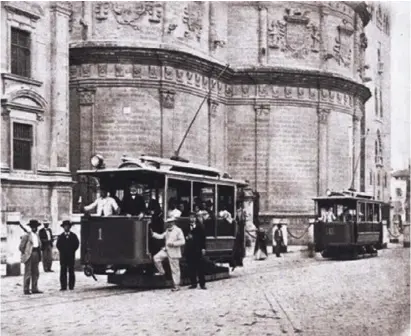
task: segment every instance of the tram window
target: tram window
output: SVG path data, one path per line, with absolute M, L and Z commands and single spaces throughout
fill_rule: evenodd
M 214 203 L 215 197 L 215 186 L 210 184 L 203 183 L 197 182 L 193 182 L 193 198 L 194 196 L 193 207 L 195 212 L 202 214 L 205 230 L 206 236 L 214 237 L 216 233 L 215 227 L 216 229 L 215 223 L 216 219 Z
M 168 216 L 179 217 L 189 217 L 190 209 L 191 186 L 191 182 L 182 180 L 172 179 L 168 179 L 168 188 L 167 193 L 168 197 L 167 202 L 168 209 L 167 214 Z
M 366 208 L 365 203 L 359 203 L 359 213 L 358 220 L 361 222 L 365 221 L 366 212 Z
M 378 204 L 374 204 L 373 221 L 374 222 L 380 222 L 380 208 L 379 210 L 380 206 Z
M 372 222 L 373 220 L 373 212 L 374 214 L 373 208 L 373 204 L 367 204 L 367 220 L 368 222 Z
M 235 227 L 233 219 L 234 217 L 234 187 L 228 186 L 223 186 L 219 185 L 217 191 L 218 189 L 218 196 L 217 211 L 218 215 L 217 224 L 217 236 L 235 236 Z

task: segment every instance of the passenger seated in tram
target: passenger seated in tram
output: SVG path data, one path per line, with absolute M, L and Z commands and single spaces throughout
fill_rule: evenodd
M 222 204 L 220 208 L 221 208 L 221 210 L 218 214 L 219 218 L 220 218 L 224 220 L 230 224 L 232 224 L 233 220 L 233 219 L 230 212 L 228 211 L 227 210 L 227 206 L 224 204 Z
M 179 207 L 178 207 L 181 213 L 181 216 L 184 217 L 189 217 L 190 213 L 190 211 L 189 206 L 187 202 L 183 201 L 184 202 L 180 202 Z
M 203 218 L 204 222 L 205 221 L 210 219 L 210 215 L 208 211 L 207 210 L 207 206 L 205 201 L 203 201 L 201 202 L 200 211 L 199 209 L 198 214 L 200 214 Z
M 339 220 L 344 222 L 348 222 L 353 220 L 353 217 L 351 213 L 350 214 L 350 209 L 348 207 L 344 207 L 343 213 L 339 216 Z
M 115 215 L 119 213 L 120 209 L 117 203 L 114 199 L 114 198 L 108 196 L 107 189 L 104 187 L 100 187 L 100 197 L 96 199 L 93 203 L 84 207 L 84 210 L 88 212 L 96 208 L 98 208 L 96 212 L 97 216 L 103 216 L 105 217 Z
M 122 213 L 126 215 L 133 216 L 137 216 L 141 219 L 146 211 L 146 206 L 144 198 L 142 194 L 142 187 L 134 183 L 132 183 L 129 188 L 129 195 L 125 195 L 123 199 L 122 206 Z
M 328 210 L 324 211 L 324 209 L 322 209 L 322 216 L 318 219 L 321 221 L 325 223 L 329 223 L 335 221 L 336 219 L 336 217 L 333 212 L 333 207 L 329 207 Z
M 169 203 L 169 209 L 166 216 L 176 218 L 181 217 L 182 213 L 179 209 L 176 208 L 176 203 L 177 203 L 175 198 L 170 198 Z

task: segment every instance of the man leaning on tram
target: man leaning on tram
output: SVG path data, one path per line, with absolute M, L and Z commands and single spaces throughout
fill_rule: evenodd
M 108 196 L 108 193 L 106 188 L 101 186 L 100 191 L 100 197 L 96 199 L 93 203 L 84 207 L 84 210 L 88 212 L 96 208 L 97 208 L 96 215 L 99 216 L 103 216 L 105 217 L 115 215 L 119 213 L 120 209 L 116 201 L 112 197 Z

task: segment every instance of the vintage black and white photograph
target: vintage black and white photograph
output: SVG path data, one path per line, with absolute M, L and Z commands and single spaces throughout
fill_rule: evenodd
M 410 336 L 410 191 L 411 1 L 294 1 L 1 1 L 0 27 L 1 45 L 1 152 L 1 266 L 1 336 L 252 336 L 304 335 L 309 336 Z

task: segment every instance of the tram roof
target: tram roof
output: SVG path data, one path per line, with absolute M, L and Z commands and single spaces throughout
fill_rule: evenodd
M 319 201 L 354 201 L 372 203 L 385 204 L 385 202 L 377 200 L 371 198 L 355 196 L 347 195 L 334 195 L 330 196 L 316 197 L 312 200 Z
M 109 168 L 86 170 L 81 170 L 77 171 L 77 174 L 82 175 L 87 175 L 95 177 L 102 177 L 113 174 L 130 175 L 131 178 L 134 173 L 141 173 L 152 177 L 159 176 L 163 175 L 163 176 L 167 175 L 171 177 L 180 177 L 190 180 L 205 180 L 209 182 L 220 183 L 242 186 L 246 186 L 249 184 L 242 180 L 221 177 L 219 176 L 210 176 L 201 174 L 190 173 L 159 168 L 154 167 L 149 165 L 142 167 L 136 165 L 132 166 L 132 165 L 129 161 L 127 166 L 118 168 Z

